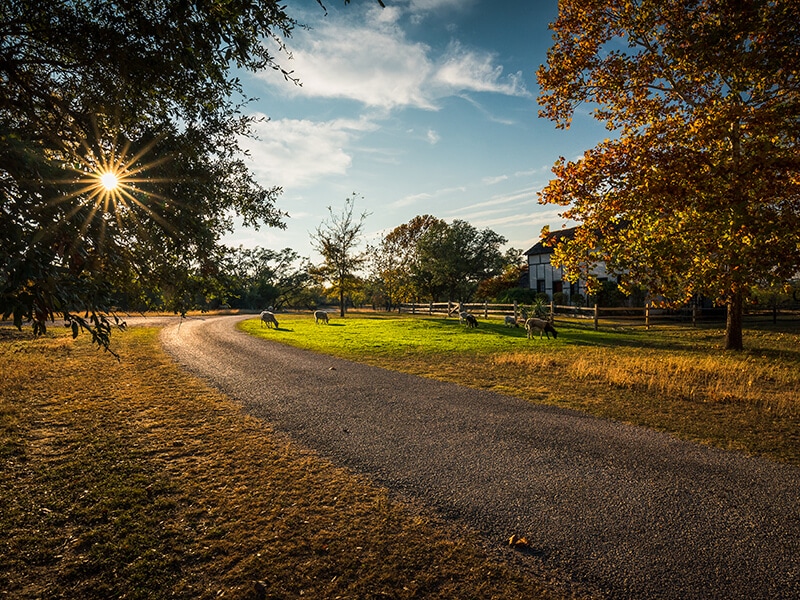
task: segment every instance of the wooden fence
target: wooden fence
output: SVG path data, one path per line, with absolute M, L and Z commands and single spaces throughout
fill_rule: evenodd
M 551 304 L 545 305 L 546 311 L 545 317 L 551 320 L 566 319 L 591 322 L 594 329 L 599 329 L 601 323 L 610 326 L 642 326 L 647 329 L 658 324 L 679 324 L 695 326 L 700 322 L 717 321 L 724 321 L 726 317 L 725 308 L 703 309 L 697 306 L 690 306 L 678 309 L 663 309 L 650 306 L 640 307 L 580 307 Z M 462 308 L 475 315 L 486 319 L 495 318 L 502 319 L 506 316 L 514 316 L 517 320 L 531 315 L 531 307 L 516 303 L 508 304 L 483 303 L 462 303 Z M 458 318 L 457 310 L 459 305 L 453 302 L 431 302 L 427 303 L 405 303 L 398 305 L 399 312 L 423 315 L 442 315 Z M 790 306 L 782 307 L 772 306 L 770 307 L 753 307 L 746 311 L 745 317 L 749 320 L 771 320 L 774 324 L 779 318 L 794 320 L 800 320 L 800 306 Z

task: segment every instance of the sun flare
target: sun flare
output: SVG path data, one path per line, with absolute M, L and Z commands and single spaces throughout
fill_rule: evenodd
M 101 174 L 99 179 L 102 186 L 108 191 L 112 191 L 116 189 L 119 184 L 119 179 L 116 173 L 109 171 Z
M 132 151 L 132 142 L 124 140 L 120 143 L 116 136 L 104 137 L 96 131 L 96 138 L 83 138 L 78 146 L 60 159 L 64 168 L 69 174 L 67 178 L 49 181 L 60 186 L 66 184 L 73 189 L 52 199 L 51 204 L 62 208 L 63 216 L 58 222 L 69 221 L 76 217 L 79 235 L 75 237 L 75 244 L 89 236 L 95 236 L 99 247 L 104 246 L 113 227 L 114 235 L 127 231 L 140 229 L 145 221 L 153 221 L 164 230 L 173 232 L 174 226 L 159 209 L 167 204 L 167 199 L 159 193 L 160 184 L 174 181 L 156 176 L 158 166 L 170 160 L 169 155 L 147 160 L 148 156 L 163 137 L 156 137 Z

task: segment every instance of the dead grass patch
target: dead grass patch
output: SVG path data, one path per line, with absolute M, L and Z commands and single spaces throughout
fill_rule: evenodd
M 0 590 L 9 598 L 371 598 L 559 598 L 567 595 L 489 555 L 469 532 L 457 531 L 389 498 L 384 490 L 276 436 L 267 425 L 247 415 L 229 399 L 179 370 L 160 350 L 156 330 L 131 330 L 114 338 L 123 359 L 120 363 L 90 347 L 87 339 L 53 335 L 19 345 L 12 338 L 0 342 Z
M 495 364 L 531 370 L 535 372 L 557 372 L 574 381 L 603 383 L 618 387 L 685 400 L 722 403 L 739 403 L 758 407 L 779 416 L 800 417 L 800 369 L 784 364 L 759 360 L 749 356 L 737 356 L 730 354 L 679 354 L 642 349 L 583 348 L 579 352 L 561 353 L 555 356 L 538 353 L 511 353 L 498 355 L 494 359 Z

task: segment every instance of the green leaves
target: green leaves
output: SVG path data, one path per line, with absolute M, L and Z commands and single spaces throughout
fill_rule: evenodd
M 107 348 L 111 308 L 122 297 L 136 300 L 168 290 L 169 302 L 183 310 L 197 301 L 192 276 L 208 282 L 220 237 L 233 226 L 232 214 L 237 214 L 248 226 L 282 226 L 285 215 L 274 207 L 281 188 L 262 188 L 245 166 L 239 140 L 248 131 L 249 121 L 239 113 L 241 88 L 231 69 L 281 68 L 263 42 L 264 37 L 279 40 L 290 34 L 295 24 L 278 2 L 185 2 L 174 0 L 103 2 L 96 0 L 77 0 L 73 2 L 4 3 L 0 25 L 0 78 L 4 83 L 0 103 L 0 187 L 4 210 L 0 212 L 0 312 L 13 315 L 18 327 L 30 320 L 36 334 L 46 332 L 46 322 L 61 313 L 74 331 L 90 331 L 98 343 Z M 100 171 L 114 171 L 123 185 L 116 191 L 104 190 L 97 184 Z M 82 320 L 73 315 L 77 310 L 87 315 Z

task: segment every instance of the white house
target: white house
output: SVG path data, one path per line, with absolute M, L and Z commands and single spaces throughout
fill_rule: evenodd
M 574 235 L 576 227 L 552 232 L 550 236 L 550 245 L 545 245 L 541 240 L 523 254 L 527 257 L 528 265 L 529 287 L 533 290 L 547 294 L 549 298 L 553 300 L 553 295 L 558 292 L 565 294 L 565 303 L 570 304 L 575 296 L 580 295 L 585 299 L 587 295 L 586 281 L 580 280 L 574 284 L 569 282 L 562 267 L 555 268 L 551 263 L 551 256 L 554 251 L 553 246 L 563 239 L 569 239 Z M 592 273 L 601 281 L 607 280 L 611 277 L 606 270 L 605 263 L 599 263 Z

